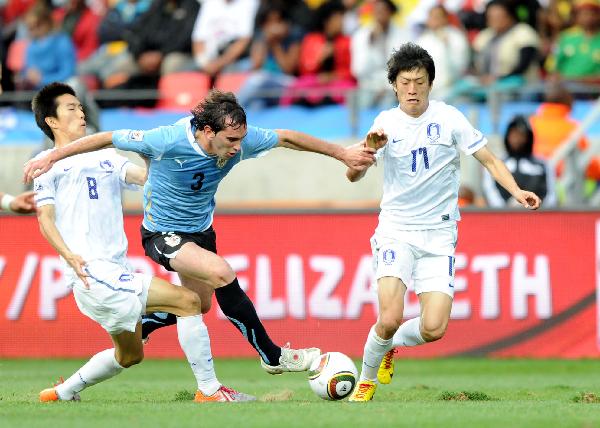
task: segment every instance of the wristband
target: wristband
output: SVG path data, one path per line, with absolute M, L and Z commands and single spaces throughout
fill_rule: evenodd
M 8 211 L 12 211 L 11 207 L 10 206 L 11 202 L 15 199 L 15 197 L 9 194 L 4 194 L 1 199 L 0 206 L 3 210 Z

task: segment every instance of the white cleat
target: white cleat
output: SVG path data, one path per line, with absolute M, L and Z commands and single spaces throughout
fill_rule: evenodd
M 321 354 L 320 348 L 291 349 L 289 342 L 283 347 L 281 349 L 281 356 L 279 360 L 280 365 L 273 366 L 266 364 L 261 358 L 261 366 L 267 373 L 275 375 L 281 374 L 285 372 L 298 372 L 307 371 L 311 365 L 314 359 L 318 358 Z

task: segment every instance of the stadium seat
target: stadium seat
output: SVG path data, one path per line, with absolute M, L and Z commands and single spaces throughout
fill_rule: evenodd
M 178 72 L 165 75 L 160 78 L 158 86 L 159 96 L 156 108 L 183 111 L 189 110 L 196 106 L 199 101 L 205 97 L 210 88 L 210 77 L 204 73 L 198 72 Z
M 6 64 L 8 69 L 15 73 L 19 72 L 24 69 L 25 63 L 25 54 L 28 43 L 27 39 L 21 38 L 23 39 L 16 39 L 9 45 L 7 53 Z
M 251 74 L 248 72 L 240 72 L 236 73 L 223 73 L 218 76 L 215 82 L 215 88 L 223 91 L 237 93 L 247 79 Z

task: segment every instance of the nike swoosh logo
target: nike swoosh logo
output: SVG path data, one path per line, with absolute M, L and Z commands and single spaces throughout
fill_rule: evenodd
M 64 168 L 64 172 L 66 172 L 72 169 L 74 167 L 70 167 L 68 168 Z
M 402 141 L 404 140 L 402 139 L 396 139 L 398 140 L 394 139 L 393 138 L 392 143 L 396 143 Z

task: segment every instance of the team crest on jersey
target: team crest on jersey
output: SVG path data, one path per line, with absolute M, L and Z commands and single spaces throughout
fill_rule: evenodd
M 181 241 L 181 237 L 178 235 L 171 232 L 164 237 L 165 244 L 171 247 L 175 247 L 179 245 Z
M 396 257 L 395 251 L 391 249 L 385 249 L 382 255 L 383 259 L 383 262 L 388 265 L 392 264 L 395 261 Z
M 441 132 L 441 128 L 439 124 L 437 123 L 430 123 L 427 128 L 427 137 L 429 138 L 430 142 L 430 143 L 434 143 L 440 138 Z
M 106 171 L 108 173 L 113 171 L 114 170 L 114 166 L 110 160 L 107 159 L 105 160 L 100 161 L 100 167 Z
M 137 131 L 130 131 L 128 135 L 128 139 L 132 141 L 137 141 L 139 142 L 143 141 L 144 133 L 144 131 L 139 130 Z
M 225 165 L 227 163 L 228 159 L 220 158 L 218 158 L 216 164 L 217 168 L 222 169 Z
M 41 183 L 37 183 L 34 188 L 35 193 L 36 192 L 39 192 L 43 190 L 44 188 L 42 184 Z

